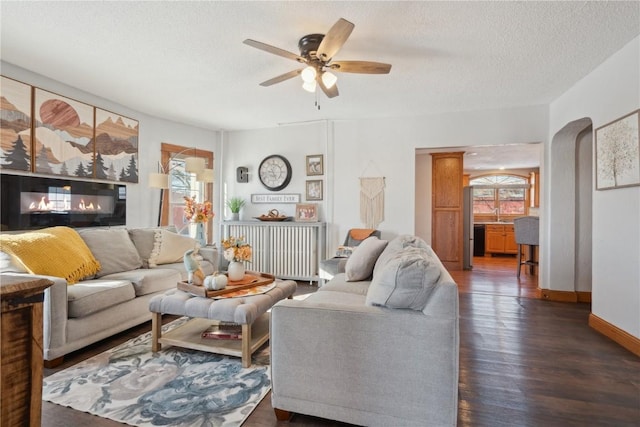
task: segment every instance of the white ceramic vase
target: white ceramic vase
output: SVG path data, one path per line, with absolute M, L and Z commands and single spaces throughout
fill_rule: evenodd
M 245 274 L 245 265 L 241 262 L 233 261 L 229 263 L 227 275 L 230 281 L 238 281 L 243 279 Z
M 194 238 L 200 243 L 201 247 L 205 247 L 207 244 L 205 229 L 204 223 L 196 223 L 195 231 L 195 235 Z

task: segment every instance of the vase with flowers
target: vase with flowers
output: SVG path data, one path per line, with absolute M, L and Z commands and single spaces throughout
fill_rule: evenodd
M 250 262 L 252 254 L 252 248 L 244 239 L 244 237 L 236 238 L 232 236 L 222 241 L 224 251 L 224 258 L 230 262 L 227 273 L 230 281 L 236 281 L 244 279 L 245 269 L 244 262 Z
M 186 220 L 194 224 L 195 224 L 195 234 L 194 238 L 200 242 L 201 246 L 206 246 L 207 242 L 204 224 L 215 216 L 212 210 L 212 206 L 211 202 L 207 201 L 200 203 L 196 201 L 195 196 L 189 197 L 184 196 L 185 203 L 184 212 Z

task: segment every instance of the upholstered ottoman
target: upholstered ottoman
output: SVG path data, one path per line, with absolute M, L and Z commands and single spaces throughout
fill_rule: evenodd
M 189 293 L 176 289 L 154 297 L 149 301 L 149 308 L 152 313 L 152 351 L 159 351 L 162 344 L 171 345 L 228 355 L 242 357 L 242 367 L 249 367 L 251 363 L 251 355 L 265 342 L 269 339 L 269 311 L 274 304 L 283 299 L 292 297 L 296 289 L 296 282 L 289 280 L 276 280 L 274 288 L 263 294 L 242 297 L 215 299 L 194 296 Z M 221 322 L 230 322 L 242 325 L 242 340 L 217 340 L 202 337 L 202 332 L 210 326 Z M 162 314 L 187 316 L 193 319 L 162 336 Z

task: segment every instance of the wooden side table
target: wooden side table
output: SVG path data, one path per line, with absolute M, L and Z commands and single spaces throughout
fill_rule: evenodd
M 1 302 L 0 333 L 0 426 L 41 426 L 43 367 L 42 331 L 44 290 L 53 284 L 50 280 L 40 278 L 3 275 L 0 279 L 0 298 Z

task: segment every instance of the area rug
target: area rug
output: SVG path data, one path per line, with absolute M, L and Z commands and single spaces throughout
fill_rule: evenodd
M 213 427 L 220 426 L 240 426 L 270 389 L 270 374 L 268 365 L 268 357 L 260 353 L 249 368 L 242 368 L 241 359 L 170 346 L 156 353 L 151 352 L 151 333 L 149 332 L 78 364 L 44 378 L 43 399 L 50 402 L 130 425 L 139 426 Z M 181 318 L 162 327 L 164 332 L 174 328 L 185 322 L 187 318 Z

